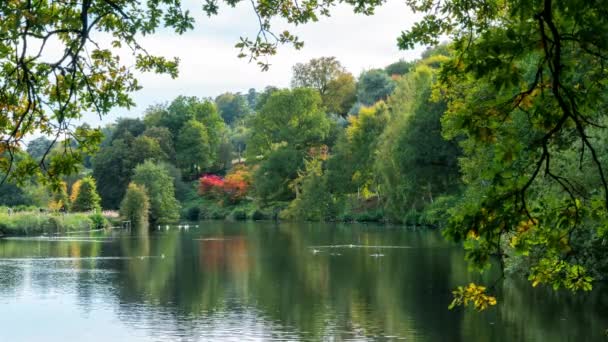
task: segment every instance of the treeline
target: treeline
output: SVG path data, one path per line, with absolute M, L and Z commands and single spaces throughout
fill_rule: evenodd
M 122 118 L 102 129 L 103 135 L 99 151 L 83 157 L 83 167 L 44 197 L 32 198 L 45 191 L 33 183 L 12 188 L 19 196 L 3 196 L 0 203 L 7 205 L 25 204 L 50 205 L 52 199 L 65 209 L 81 210 L 78 206 L 71 206 L 67 194 L 80 177 L 94 181 L 101 200 L 94 205 L 118 210 L 122 203 L 134 202 L 126 198 L 127 190 L 149 202 L 149 216 L 144 220 L 161 223 L 176 221 L 181 216 L 187 219 L 214 218 L 275 218 L 303 220 L 384 221 L 416 223 L 437 221 L 430 215 L 423 215 L 431 205 L 442 202 L 458 191 L 460 183 L 457 162 L 459 150 L 455 143 L 446 141 L 441 136 L 440 118 L 446 107 L 445 102 L 432 99 L 432 86 L 442 63 L 450 57 L 447 46 L 442 45 L 424 53 L 421 59 L 413 62 L 399 61 L 384 68 L 365 71 L 357 79 L 333 57 L 324 57 L 293 66 L 292 89 L 280 89 L 270 86 L 261 91 L 250 89 L 246 94 L 226 93 L 214 98 L 178 97 L 170 103 L 156 105 L 147 109 L 141 118 Z M 66 144 L 78 144 L 75 140 L 54 143 L 44 136 L 33 140 L 27 145 L 27 152 L 33 159 L 40 159 L 47 154 L 60 153 Z M 145 194 L 135 194 L 137 184 Z

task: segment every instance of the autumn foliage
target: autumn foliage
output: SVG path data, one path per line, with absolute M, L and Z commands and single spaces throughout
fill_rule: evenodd
M 199 194 L 203 196 L 208 196 L 230 201 L 231 202 L 238 202 L 246 196 L 250 186 L 250 172 L 244 167 L 236 167 L 223 178 L 220 176 L 212 174 L 207 174 L 202 176 L 199 181 Z

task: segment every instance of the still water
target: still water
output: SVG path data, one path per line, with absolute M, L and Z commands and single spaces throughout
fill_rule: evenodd
M 0 239 L 0 341 L 301 341 L 366 341 L 408 340 L 412 341 L 605 341 L 605 331 L 608 326 L 608 291 L 597 289 L 590 294 L 576 297 L 543 289 L 530 289 L 525 282 L 509 280 L 498 290 L 499 305 L 483 313 L 460 309 L 448 310 L 452 288 L 470 281 L 492 281 L 468 273 L 461 249 L 444 241 L 437 231 L 366 225 L 293 224 L 201 222 L 198 228 L 181 229 L 173 227 L 145 235 L 132 235 L 118 232 L 75 235 L 63 238 Z

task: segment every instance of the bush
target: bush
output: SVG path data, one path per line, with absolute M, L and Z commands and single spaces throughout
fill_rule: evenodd
M 270 219 L 271 215 L 268 214 L 259 209 L 255 209 L 252 213 L 251 215 L 251 219 L 254 220 L 266 220 Z
M 187 220 L 192 221 L 196 221 L 200 219 L 201 209 L 197 206 L 193 206 L 184 210 L 184 214 L 181 216 L 183 217 Z
M 230 217 L 230 218 L 234 220 L 241 221 L 247 220 L 247 213 L 245 210 L 237 208 L 236 208 L 231 212 Z
M 211 206 L 213 207 L 208 207 L 204 209 L 202 207 L 201 209 L 202 215 L 201 213 L 201 218 L 206 219 L 217 220 L 224 219 L 228 216 L 228 212 L 224 209 L 219 207 Z
M 108 221 L 101 213 L 90 214 L 89 219 L 90 219 L 92 224 L 92 228 L 97 229 L 105 228 L 109 226 L 109 222 Z

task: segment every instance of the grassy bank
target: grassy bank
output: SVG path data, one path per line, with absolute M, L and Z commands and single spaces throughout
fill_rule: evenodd
M 107 225 L 107 220 L 102 216 L 98 214 L 80 213 L 70 213 L 66 214 L 54 213 L 43 213 L 32 211 L 26 211 L 9 213 L 8 209 L 0 210 L 0 235 L 9 236 L 32 236 L 46 234 L 51 234 L 64 233 L 89 230 L 103 227 Z

